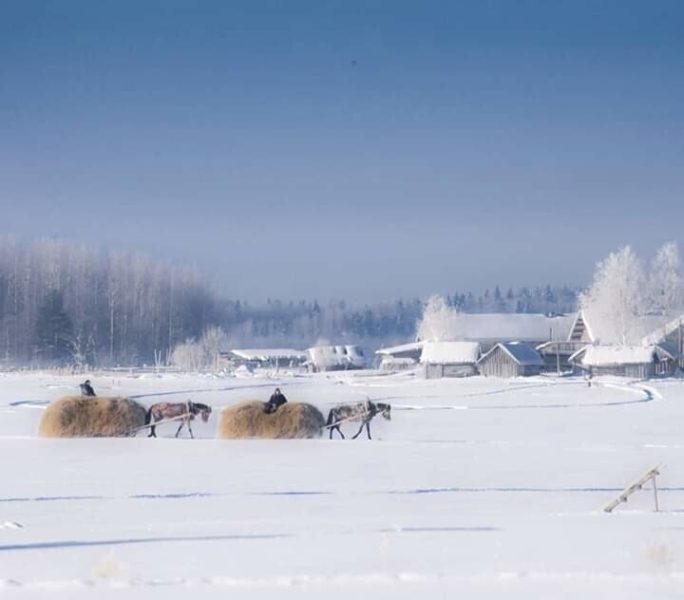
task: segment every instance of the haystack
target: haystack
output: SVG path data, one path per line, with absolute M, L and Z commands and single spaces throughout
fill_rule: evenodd
M 121 437 L 131 435 L 135 429 L 145 424 L 146 411 L 143 406 L 126 398 L 118 397 L 99 397 L 65 396 L 51 403 L 45 410 L 40 421 L 38 433 L 40 437 Z
M 310 404 L 290 402 L 280 407 L 273 413 L 268 414 L 264 412 L 264 403 L 257 401 L 251 401 L 224 409 L 220 415 L 217 434 L 219 438 L 229 439 L 252 438 L 277 439 L 310 438 L 319 437 L 325 424 L 324 417 L 318 409 Z

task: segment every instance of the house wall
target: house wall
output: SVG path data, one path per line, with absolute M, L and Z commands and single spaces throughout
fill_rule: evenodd
M 445 377 L 465 377 L 475 375 L 477 370 L 474 364 L 425 364 L 425 377 L 428 379 L 433 379 Z
M 599 376 L 603 375 L 627 377 L 635 379 L 648 379 L 654 376 L 654 363 L 647 364 L 632 364 L 618 365 L 592 366 L 589 370 L 592 376 Z
M 514 377 L 524 375 L 523 368 L 519 365 L 505 352 L 498 347 L 495 351 L 479 364 L 479 369 L 482 375 L 488 376 L 505 377 Z M 538 373 L 540 367 L 536 367 Z

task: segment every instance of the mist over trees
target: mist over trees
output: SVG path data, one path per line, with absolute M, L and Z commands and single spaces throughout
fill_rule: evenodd
M 416 298 L 358 306 L 339 300 L 327 302 L 269 300 L 259 305 L 220 297 L 195 270 L 166 264 L 138 253 L 117 251 L 102 252 L 78 243 L 51 239 L 28 242 L 9 236 L 0 236 L 0 365 L 66 366 L 104 366 L 177 363 L 203 365 L 212 361 L 218 347 L 306 347 L 322 342 L 360 344 L 370 349 L 414 339 L 423 310 L 423 300 Z M 544 286 L 502 291 L 498 286 L 483 293 L 455 292 L 443 298 L 444 307 L 461 312 L 567 312 L 575 309 L 577 293 L 573 288 Z M 672 285 L 663 266 L 660 300 L 665 303 Z M 664 265 L 674 258 L 664 254 L 661 261 Z
M 83 245 L 53 240 L 24 243 L 10 237 L 0 237 L 0 361 L 9 364 L 60 365 L 80 364 L 105 365 L 150 363 L 163 357 L 177 343 L 190 337 L 197 337 L 218 319 L 218 300 L 193 270 L 173 268 L 139 254 L 122 252 L 99 253 Z

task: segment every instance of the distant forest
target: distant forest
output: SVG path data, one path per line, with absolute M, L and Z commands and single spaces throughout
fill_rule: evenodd
M 209 327 L 219 327 L 224 333 L 224 343 L 233 347 L 266 347 L 271 346 L 306 347 L 322 341 L 333 343 L 358 343 L 369 349 L 413 339 L 424 302 L 418 298 L 358 306 L 341 300 L 321 304 L 315 300 L 292 302 L 269 300 L 259 305 L 224 298 L 209 287 L 195 270 L 170 266 L 136 253 L 120 252 L 99 252 L 85 246 L 65 241 L 45 240 L 28 244 L 7 236 L 0 238 L 0 364 L 8 367 L 24 365 L 42 366 L 69 365 L 109 366 L 165 363 L 176 345 L 200 337 Z M 579 292 L 576 288 L 546 286 L 501 290 L 498 286 L 483 293 L 455 292 L 447 297 L 448 303 L 464 312 L 562 313 L 574 310 Z

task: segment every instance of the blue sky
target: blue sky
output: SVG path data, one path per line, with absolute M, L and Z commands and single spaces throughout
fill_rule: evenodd
M 365 301 L 487 287 L 589 281 L 595 262 L 625 242 L 647 255 L 667 239 L 681 242 L 684 213 L 684 5 L 680 2 L 583 1 L 363 2 L 76 2 L 26 2 L 3 1 L 0 11 L 0 230 L 28 237 L 60 236 L 105 247 L 132 248 L 174 261 L 197 265 L 228 296 L 248 299 L 334 297 Z

